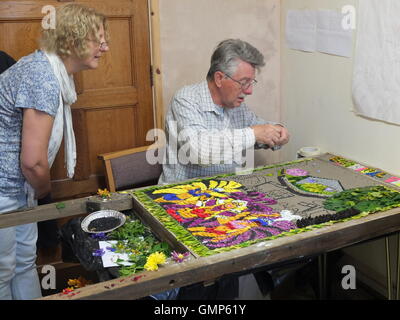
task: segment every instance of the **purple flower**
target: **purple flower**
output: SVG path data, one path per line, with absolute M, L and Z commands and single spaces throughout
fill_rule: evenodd
M 205 205 L 208 206 L 212 206 L 216 204 L 216 200 L 215 199 L 211 199 L 207 201 Z
M 264 229 L 265 231 L 270 233 L 271 235 L 275 235 L 274 236 L 279 234 L 283 232 L 282 231 L 276 228 L 268 228 L 270 227 Z
M 199 225 L 202 225 L 204 223 L 204 219 L 202 218 L 198 218 L 196 219 L 188 222 L 190 223 L 185 227 L 188 228 L 195 227 Z
M 224 210 L 225 206 L 224 208 L 224 205 L 217 205 L 219 206 L 214 206 L 216 207 L 212 208 L 212 211 L 219 211 Z
M 236 213 L 235 213 L 228 211 L 223 211 L 225 212 L 220 212 L 219 215 L 224 216 L 231 217 L 236 216 Z
M 176 262 L 179 263 L 183 262 L 189 255 L 191 253 L 187 252 L 183 253 L 179 253 L 175 251 L 174 250 L 171 254 L 172 259 Z
M 92 234 L 89 236 L 93 239 L 102 240 L 107 240 L 107 236 L 106 233 L 94 233 L 96 234 Z
M 307 176 L 308 174 L 309 173 L 305 170 L 297 168 L 289 168 L 291 169 L 286 169 L 286 174 L 294 176 Z
M 293 222 L 284 220 L 280 220 L 278 221 L 274 221 L 272 225 L 273 227 L 278 228 L 285 231 L 289 231 L 289 230 L 297 228 L 296 227 L 296 226 Z
M 100 257 L 104 255 L 105 253 L 104 249 L 98 249 L 94 251 L 93 251 L 92 255 L 95 256 Z
M 258 228 L 252 229 L 255 234 L 254 239 L 263 239 L 267 237 L 268 237 L 268 235 L 262 227 Z
M 106 247 L 107 250 L 113 252 L 117 251 L 116 250 L 116 248 L 112 247 Z

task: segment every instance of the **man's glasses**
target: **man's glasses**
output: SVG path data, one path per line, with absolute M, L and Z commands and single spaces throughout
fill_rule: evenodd
M 253 86 L 257 84 L 257 80 L 253 79 L 238 81 L 240 80 L 236 80 L 229 76 L 230 75 L 225 74 L 226 77 L 239 84 L 240 85 L 242 90 L 246 90 L 251 86 Z

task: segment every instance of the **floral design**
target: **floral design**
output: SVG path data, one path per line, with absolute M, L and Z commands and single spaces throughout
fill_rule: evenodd
M 248 241 L 257 240 L 277 235 L 283 232 L 296 228 L 295 222 L 283 221 L 280 212 L 271 207 L 278 202 L 261 192 L 243 190 L 243 186 L 235 181 L 209 180 L 155 190 L 148 194 L 164 208 L 168 215 L 181 225 L 208 248 L 213 249 L 232 246 Z
M 345 167 L 349 167 L 354 165 L 357 163 L 355 162 L 350 160 L 337 156 L 330 158 L 330 161 L 335 163 L 339 165 L 341 165 Z
M 155 186 L 131 192 L 136 200 L 161 224 L 191 251 L 202 257 L 242 247 L 246 247 L 260 241 L 271 240 L 276 238 L 305 232 L 340 222 L 361 218 L 377 210 L 381 211 L 400 206 L 400 201 L 396 194 L 388 203 L 379 191 L 369 194 L 368 199 L 357 202 L 347 199 L 341 182 L 335 179 L 319 177 L 320 170 L 313 165 L 318 161 L 305 159 L 283 164 L 256 169 L 257 173 L 239 177 L 233 174 L 227 174 L 169 186 Z M 322 213 L 307 216 L 308 208 L 304 208 L 305 201 L 297 206 L 283 199 L 294 196 L 311 197 L 317 206 L 314 213 Z M 277 190 L 276 180 L 280 183 L 279 187 L 284 186 L 285 190 Z M 354 196 L 358 191 L 351 190 L 349 195 Z M 304 168 L 312 171 L 303 170 L 300 163 L 305 163 Z M 319 210 L 323 202 L 324 212 Z M 315 170 L 318 176 L 311 176 Z M 244 187 L 238 183 L 243 180 Z M 267 176 L 275 178 L 268 180 Z M 327 199 L 325 203 L 320 199 Z
M 336 193 L 343 191 L 343 189 L 339 181 L 331 179 L 327 179 L 315 177 L 310 176 L 308 172 L 305 170 L 297 168 L 289 168 L 291 169 L 282 170 L 283 180 L 291 187 L 296 191 L 303 191 L 310 194 L 319 196 L 323 197 L 327 197 L 331 196 Z

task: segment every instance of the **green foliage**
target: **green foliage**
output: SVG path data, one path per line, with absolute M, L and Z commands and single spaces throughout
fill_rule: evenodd
M 109 234 L 110 239 L 117 240 L 126 240 L 130 238 L 141 236 L 142 236 L 146 233 L 151 234 L 150 230 L 146 226 L 142 224 L 140 220 L 136 220 L 130 219 L 128 216 L 126 223 L 121 227 L 117 229 L 116 229 Z
M 331 195 L 337 192 L 335 191 L 327 191 L 327 186 L 322 184 L 316 183 L 297 183 L 300 181 L 310 177 L 309 175 L 305 176 L 294 176 L 286 174 L 285 175 L 286 179 L 293 185 L 299 189 L 304 191 L 307 192 L 318 194 Z
M 118 253 L 126 253 L 129 257 L 129 262 L 133 264 L 129 266 L 122 265 L 124 261 L 116 261 L 120 266 L 119 272 L 120 276 L 127 276 L 143 270 L 145 264 L 149 255 L 155 252 L 163 252 L 167 257 L 170 256 L 171 249 L 167 243 L 161 242 L 153 235 L 148 227 L 142 224 L 139 220 L 135 220 L 128 218 L 125 224 L 121 227 L 111 232 L 108 236 L 110 240 L 117 240 L 117 242 L 112 248 Z
M 361 212 L 368 212 L 370 213 L 388 209 L 400 206 L 400 193 L 394 190 L 381 186 L 368 187 L 351 189 L 338 193 L 337 193 L 323 203 L 325 209 L 332 210 L 338 212 L 352 208 L 359 210 Z
M 61 202 L 60 202 L 55 205 L 57 209 L 60 209 L 58 210 L 63 209 L 66 207 L 65 203 Z

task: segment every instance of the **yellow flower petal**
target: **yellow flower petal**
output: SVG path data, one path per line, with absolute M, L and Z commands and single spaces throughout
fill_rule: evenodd
M 213 189 L 217 187 L 218 186 L 218 182 L 217 182 L 213 180 L 212 179 L 209 183 L 209 189 Z
M 159 189 L 154 191 L 153 194 L 166 193 L 174 194 L 178 194 L 187 193 L 187 191 L 186 189 L 178 188 L 167 188 L 165 189 Z
M 234 181 L 230 181 L 226 187 L 227 188 L 232 189 L 236 189 L 242 187 L 242 185 L 241 184 Z
M 221 180 L 218 186 L 218 188 L 224 188 L 224 186 L 226 186 L 228 182 L 223 180 L 222 182 Z
M 202 190 L 206 190 L 208 189 L 206 185 L 204 183 L 200 182 L 195 182 L 191 184 L 195 187 L 197 188 L 195 189 L 200 188 Z

